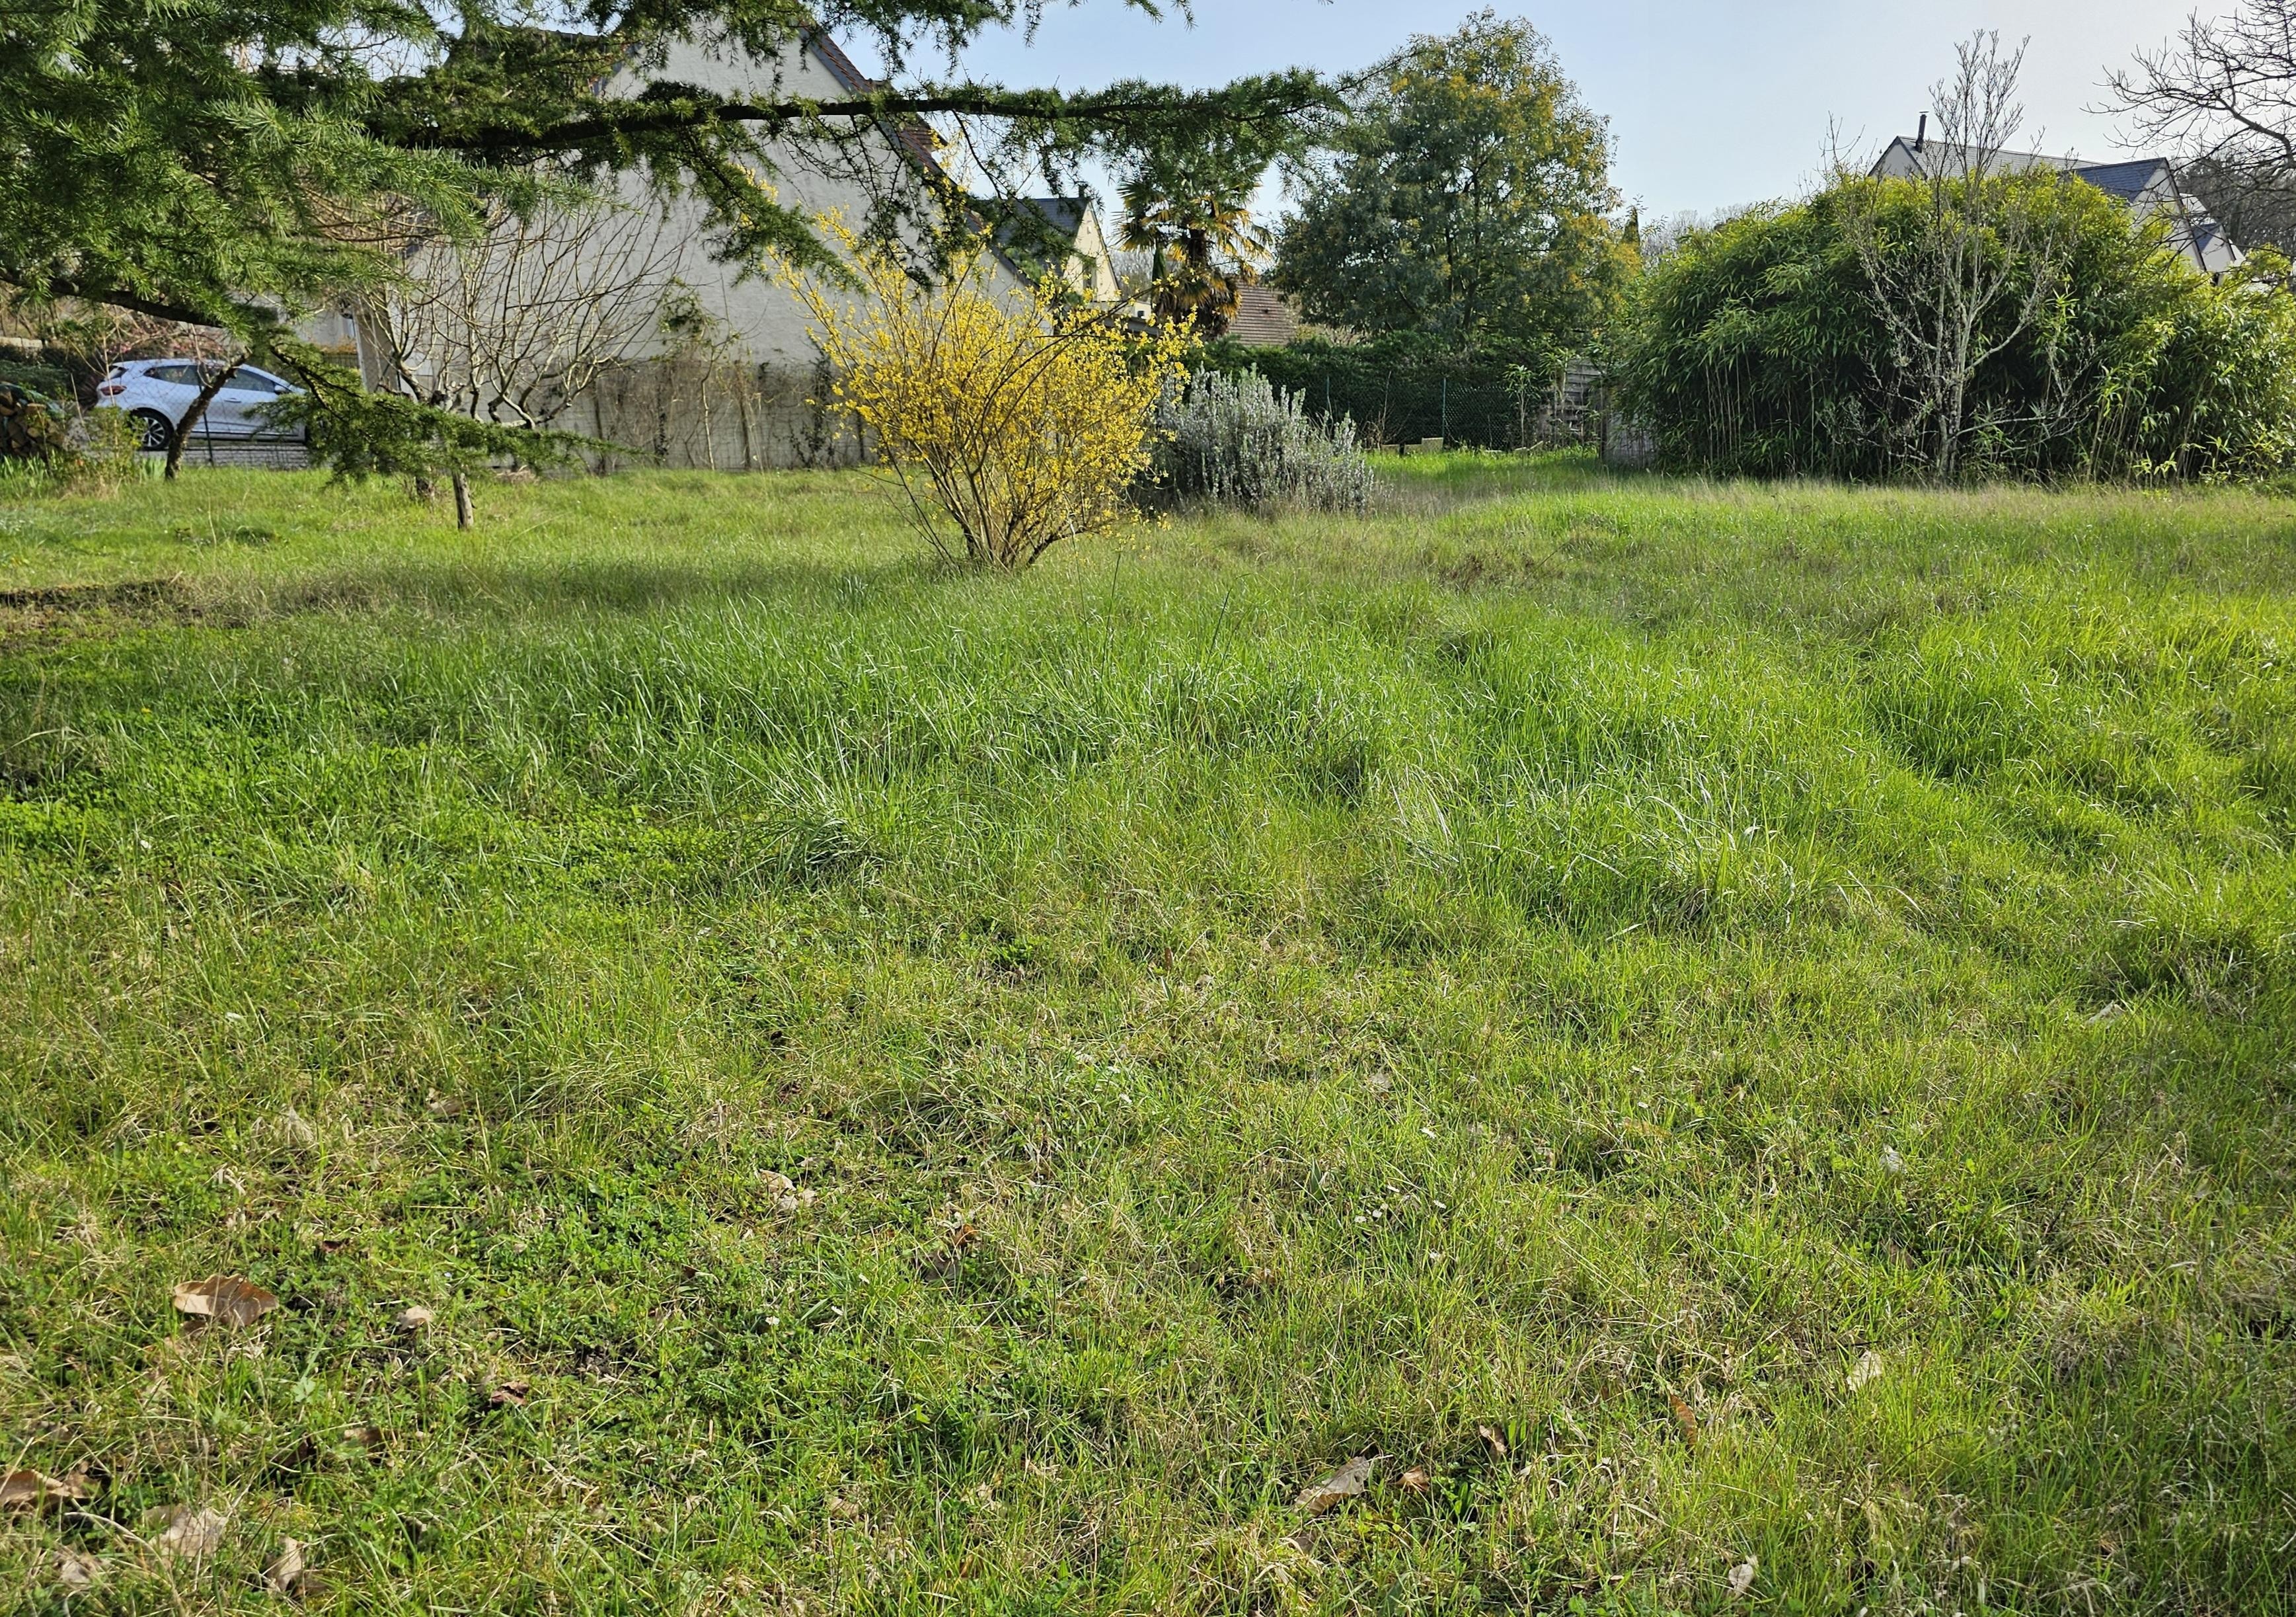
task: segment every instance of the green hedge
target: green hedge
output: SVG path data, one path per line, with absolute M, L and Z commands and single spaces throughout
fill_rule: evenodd
M 1972 341 L 1980 354 L 1956 428 L 1915 351 L 1893 334 L 1873 290 L 1877 262 L 1903 317 L 1928 330 L 1945 300 L 1923 268 L 1937 256 L 1936 197 L 1915 181 L 1847 180 L 1800 206 L 1761 209 L 1689 237 L 1643 277 L 1617 342 L 1625 408 L 1652 436 L 1660 464 L 1726 475 L 1851 477 L 2266 477 L 2296 466 L 2296 302 L 2277 255 L 2259 254 L 2243 273 L 2213 284 L 2167 248 L 2159 221 L 2141 227 L 2121 204 L 2071 176 L 2016 175 L 1987 181 L 1984 273 L 2047 294 L 1997 298 Z M 1943 204 L 1972 206 L 1959 187 Z

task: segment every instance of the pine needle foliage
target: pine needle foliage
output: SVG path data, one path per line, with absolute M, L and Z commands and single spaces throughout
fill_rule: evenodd
M 1149 465 L 1157 402 L 1177 378 L 1185 339 L 1174 328 L 1157 326 L 1134 336 L 1109 316 L 1079 309 L 1054 279 L 1029 291 L 1000 291 L 990 283 L 985 244 L 961 253 L 946 279 L 919 279 L 896 257 L 832 225 L 864 291 L 857 299 L 818 279 L 797 280 L 816 324 L 816 335 L 836 378 L 831 401 L 857 420 L 918 531 L 947 559 L 1016 572 L 1062 540 L 1103 533 L 1135 520 L 1131 491 Z

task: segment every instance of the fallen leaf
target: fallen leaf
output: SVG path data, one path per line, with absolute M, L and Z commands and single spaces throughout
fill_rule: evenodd
M 1847 1375 L 1847 1386 L 1851 1392 L 1858 1391 L 1880 1378 L 1885 1372 L 1885 1361 L 1879 1352 L 1869 1350 L 1862 1354 Z
M 160 1529 L 151 1539 L 152 1548 L 164 1555 L 202 1558 L 212 1554 L 218 1547 L 229 1519 L 209 1507 L 178 1506 L 152 1513 L 146 1518 L 147 1525 Z
M 57 1583 L 67 1590 L 78 1592 L 92 1588 L 102 1572 L 102 1563 L 94 1556 L 71 1547 L 62 1547 L 55 1553 L 55 1577 Z
M 441 1094 L 434 1090 L 430 1092 L 426 1099 L 426 1108 L 434 1116 L 444 1119 L 449 1119 L 462 1115 L 466 1109 L 466 1103 L 461 1096 Z
M 1366 1490 L 1378 1457 L 1362 1457 L 1349 1462 L 1325 1479 L 1301 1490 L 1295 1499 L 1295 1506 L 1312 1514 L 1322 1514 L 1350 1498 L 1362 1496 Z
M 422 1330 L 433 1322 L 435 1316 L 431 1309 L 420 1305 L 411 1305 L 394 1317 L 393 1324 L 401 1331 L 414 1332 Z
M 1751 1556 L 1731 1570 L 1728 1575 L 1728 1586 L 1733 1598 L 1743 1597 L 1749 1591 L 1754 1580 L 1759 1564 L 1758 1558 Z
M 227 1326 L 249 1326 L 278 1306 L 279 1300 L 273 1293 L 243 1278 L 217 1276 L 201 1281 L 178 1284 L 173 1290 L 173 1304 L 177 1312 L 193 1319 L 208 1319 Z
M 378 1428 L 368 1424 L 354 1424 L 343 1428 L 342 1437 L 346 1441 L 357 1444 L 370 1450 L 380 1449 L 383 1441 L 383 1435 Z
M 529 1384 L 522 1382 L 508 1382 L 497 1385 L 489 1392 L 488 1400 L 490 1407 L 524 1406 L 529 1391 Z
M 1505 1438 L 1498 1429 L 1488 1424 L 1478 1424 L 1476 1430 L 1479 1436 L 1489 1449 L 1494 1458 L 1505 1459 L 1509 1453 L 1509 1449 Z
M 968 1222 L 963 1224 L 951 1234 L 947 1244 L 951 1252 L 961 1252 L 978 1239 L 978 1233 L 973 1225 Z
M 301 1543 L 293 1538 L 284 1539 L 279 1553 L 266 1569 L 263 1575 L 265 1586 L 273 1593 L 297 1599 L 308 1591 L 312 1580 Z
M 1669 1393 L 1669 1406 L 1686 1446 L 1695 1448 L 1699 1429 L 1695 1416 L 1687 1404 L 1679 1396 Z
M 18 1468 L 0 1475 L 0 1508 L 13 1513 L 37 1513 L 53 1504 L 80 1502 L 90 1496 L 86 1473 L 78 1470 L 64 1478 L 51 1477 L 33 1468 Z
M 776 1171 L 767 1170 L 762 1177 L 762 1183 L 779 1211 L 786 1212 L 798 1211 L 801 1207 L 810 1205 L 817 1199 L 817 1193 L 810 1187 L 800 1186 L 786 1176 Z
M 1426 1493 L 1431 1486 L 1431 1473 L 1423 1467 L 1414 1466 L 1406 1471 L 1398 1480 L 1399 1485 L 1406 1490 L 1415 1493 Z

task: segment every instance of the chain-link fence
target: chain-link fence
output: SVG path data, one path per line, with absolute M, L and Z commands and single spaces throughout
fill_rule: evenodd
M 1224 372 L 1254 368 L 1318 415 L 1352 417 L 1363 442 L 1376 445 L 1408 445 L 1435 438 L 1457 446 L 1505 450 L 1599 442 L 1605 398 L 1602 371 L 1590 363 L 1574 363 L 1551 384 L 1477 372 L 1470 366 L 1378 363 L 1341 349 L 1326 354 L 1295 349 L 1229 350 L 1216 357 L 1215 366 Z

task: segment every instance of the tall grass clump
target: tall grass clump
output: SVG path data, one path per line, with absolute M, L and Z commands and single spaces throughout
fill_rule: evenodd
M 1164 405 L 1160 423 L 1165 436 L 1158 446 L 1155 467 L 1157 485 L 1173 498 L 1253 508 L 1277 506 L 1328 511 L 1363 511 L 1376 484 L 1350 416 L 1322 421 L 1308 415 L 1299 395 L 1280 390 L 1255 372 L 1232 375 L 1208 373 L 1195 376 Z

